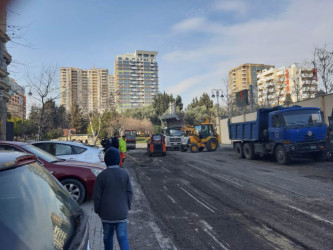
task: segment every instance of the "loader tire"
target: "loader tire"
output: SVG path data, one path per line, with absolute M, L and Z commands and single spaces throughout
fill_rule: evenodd
M 206 147 L 209 152 L 215 151 L 217 149 L 218 143 L 216 139 L 211 139 L 206 143 Z
M 196 143 L 192 143 L 190 146 L 190 151 L 193 153 L 197 153 L 199 151 L 199 147 Z

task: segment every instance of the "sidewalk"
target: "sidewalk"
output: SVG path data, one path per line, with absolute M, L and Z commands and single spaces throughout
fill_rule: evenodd
M 147 200 L 142 191 L 140 186 L 136 181 L 136 176 L 134 170 L 130 165 L 133 162 L 128 160 L 129 167 L 127 169 L 130 175 L 134 194 L 133 198 L 132 209 L 129 213 L 128 222 L 128 234 L 130 249 L 146 250 L 167 249 L 176 249 L 169 238 L 165 237 L 160 230 L 156 222 L 156 220 L 150 208 Z M 93 201 L 89 201 L 82 204 L 81 206 L 85 211 L 89 217 L 89 236 L 90 246 L 92 250 L 104 250 L 102 225 L 98 216 L 94 213 L 93 206 Z M 119 248 L 116 238 L 114 238 L 114 249 L 118 250 Z

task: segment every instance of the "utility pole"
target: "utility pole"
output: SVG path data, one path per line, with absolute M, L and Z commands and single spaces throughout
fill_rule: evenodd
M 217 120 L 218 134 L 220 135 L 219 137 L 219 141 L 220 139 L 219 143 L 221 143 L 221 133 L 220 118 L 219 111 L 220 113 L 219 108 L 219 97 L 223 98 L 224 97 L 222 89 L 212 89 L 212 98 L 215 98 L 216 95 L 217 105 Z

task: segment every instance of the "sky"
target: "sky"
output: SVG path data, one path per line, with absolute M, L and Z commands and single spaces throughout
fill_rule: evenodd
M 13 40 L 6 45 L 14 60 L 9 67 L 10 76 L 21 85 L 27 84 L 27 75 L 38 75 L 43 66 L 72 67 L 87 69 L 94 67 L 109 69 L 110 74 L 114 73 L 114 62 L 117 55 L 129 52 L 134 53 L 136 49 L 158 51 L 157 59 L 159 66 L 159 89 L 175 96 L 180 95 L 185 105 L 189 104 L 194 97 L 200 97 L 204 92 L 211 94 L 213 89 L 221 89 L 225 92 L 224 80 L 228 75 L 229 70 L 243 63 L 259 63 L 273 65 L 277 67 L 288 66 L 294 63 L 302 63 L 311 59 L 315 46 L 322 47 L 326 44 L 332 49 L 333 34 L 332 30 L 333 22 L 333 0 L 180 0 L 18 0 L 13 0 L 8 9 L 7 24 L 12 26 L 8 31 Z

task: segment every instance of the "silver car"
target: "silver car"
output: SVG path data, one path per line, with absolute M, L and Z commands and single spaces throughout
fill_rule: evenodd
M 37 142 L 30 143 L 33 145 L 43 150 L 44 150 L 60 159 L 80 161 L 88 162 L 93 163 L 98 163 L 104 165 L 104 154 L 102 148 L 96 148 L 89 146 L 87 146 L 81 143 L 76 142 L 60 141 L 41 141 Z

